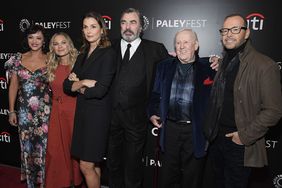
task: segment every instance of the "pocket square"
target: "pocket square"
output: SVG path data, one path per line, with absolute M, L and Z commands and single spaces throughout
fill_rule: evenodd
M 209 85 L 213 84 L 213 80 L 211 79 L 209 78 L 211 77 L 209 77 L 205 79 L 203 83 L 205 85 Z

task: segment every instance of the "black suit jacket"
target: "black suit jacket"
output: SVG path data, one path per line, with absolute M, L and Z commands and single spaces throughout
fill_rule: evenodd
M 154 79 L 155 74 L 156 64 L 162 60 L 167 58 L 169 56 L 167 51 L 163 44 L 148 40 L 144 39 L 140 39 L 142 40 L 138 48 L 141 48 L 142 52 L 144 56 L 146 75 L 146 95 L 145 97 L 147 102 L 150 95 L 153 83 L 152 82 Z M 121 53 L 120 38 L 119 40 L 113 41 L 113 47 L 116 52 L 117 56 L 117 71 L 116 78 L 114 83 L 115 87 L 118 83 L 118 78 L 121 65 L 122 58 Z M 132 100 L 141 100 L 137 98 L 135 99 L 129 99 Z M 115 92 L 115 90 L 112 91 Z

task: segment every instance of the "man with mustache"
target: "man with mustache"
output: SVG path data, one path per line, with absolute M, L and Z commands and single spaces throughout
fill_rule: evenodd
M 205 160 L 205 141 L 203 133 L 202 126 L 211 88 L 216 67 L 211 66 L 207 58 L 199 58 L 198 53 L 199 43 L 196 33 L 190 29 L 184 29 L 177 32 L 175 36 L 175 44 L 176 57 L 167 59 L 158 64 L 156 76 L 148 109 L 150 120 L 154 126 L 160 128 L 160 140 L 161 148 L 164 153 L 162 160 L 162 166 L 160 169 L 160 188 L 172 188 L 176 187 L 183 188 L 200 188 L 201 186 L 203 171 Z
M 120 20 L 121 36 L 123 38 L 113 45 L 117 53 L 117 71 L 112 90 L 113 98 L 113 113 L 110 130 L 108 153 L 109 180 L 110 188 L 142 188 L 143 170 L 142 157 L 143 149 L 146 139 L 147 125 L 148 123 L 146 113 L 146 109 L 150 92 L 152 87 L 152 80 L 154 77 L 156 63 L 165 58 L 168 57 L 168 53 L 163 44 L 139 38 L 142 32 L 143 18 L 138 10 L 130 8 L 123 12 Z
M 250 30 L 247 26 L 245 18 L 238 14 L 232 14 L 225 18 L 222 29 L 220 29 L 221 38 L 225 53 L 214 83 L 211 94 L 211 103 L 210 108 L 205 125 L 205 134 L 211 144 L 210 151 L 210 155 L 216 178 L 216 183 L 218 188 L 246 188 L 252 167 L 262 167 L 267 165 L 267 158 L 264 137 L 270 127 L 276 125 L 282 115 L 282 103 L 280 79 L 280 74 L 278 66 L 274 61 L 254 49 L 249 38 L 250 34 Z

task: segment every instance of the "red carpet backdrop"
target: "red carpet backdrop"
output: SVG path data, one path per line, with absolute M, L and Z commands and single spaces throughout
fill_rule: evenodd
M 153 40 L 164 43 L 168 51 L 173 51 L 173 42 L 174 34 L 179 30 L 183 28 L 193 28 L 198 34 L 200 45 L 200 56 L 207 56 L 211 54 L 216 54 L 221 55 L 222 49 L 219 32 L 225 16 L 232 13 L 239 13 L 246 17 L 249 26 L 251 30 L 251 36 L 252 42 L 257 49 L 266 54 L 276 61 L 281 66 L 282 57 L 281 52 L 281 46 L 282 42 L 280 26 L 281 22 L 281 7 L 279 1 L 271 0 L 197 0 L 125 0 L 115 1 L 111 0 L 95 1 L 91 0 L 77 1 L 59 0 L 61 1 L 50 1 L 10 1 L 2 2 L 0 8 L 0 126 L 0 163 L 19 167 L 20 152 L 17 129 L 8 125 L 8 85 L 3 63 L 8 60 L 10 56 L 17 52 L 22 52 L 21 43 L 24 31 L 32 24 L 39 24 L 44 26 L 51 37 L 53 33 L 60 31 L 68 33 L 72 38 L 77 48 L 81 46 L 81 28 L 82 16 L 90 10 L 95 10 L 103 15 L 108 27 L 111 39 L 120 37 L 119 26 L 119 20 L 121 11 L 129 7 L 133 7 L 138 9 L 144 14 L 144 38 Z M 251 177 L 250 188 L 278 188 L 282 187 L 282 122 L 280 121 L 277 126 L 272 128 L 267 135 L 266 145 L 269 159 L 269 166 L 262 169 L 255 169 Z M 144 183 L 144 187 L 151 188 L 157 183 L 156 178 L 157 171 L 161 166 L 161 159 L 155 146 L 158 130 L 149 125 L 148 132 L 148 141 L 144 155 L 145 176 Z M 207 171 L 205 175 L 205 182 L 208 187 L 212 187 L 212 177 L 207 163 Z M 107 174 L 104 169 L 103 178 L 103 183 L 107 185 Z

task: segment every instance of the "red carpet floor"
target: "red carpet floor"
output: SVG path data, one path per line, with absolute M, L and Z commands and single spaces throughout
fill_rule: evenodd
M 9 166 L 1 164 L 0 165 L 0 188 L 27 188 L 25 182 L 21 182 L 20 179 L 20 168 Z M 79 186 L 79 188 L 85 188 L 87 187 L 83 184 L 84 185 Z M 108 188 L 105 186 L 101 186 L 101 188 Z
M 20 170 L 19 168 L 3 165 L 0 164 L 0 188 L 26 188 L 26 187 L 25 183 L 21 183 L 20 178 Z

